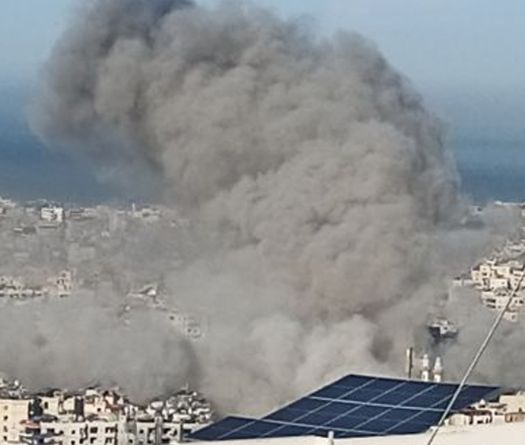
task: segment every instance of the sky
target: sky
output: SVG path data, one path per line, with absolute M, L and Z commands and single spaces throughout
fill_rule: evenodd
M 327 33 L 339 28 L 358 31 L 376 42 L 381 49 L 395 65 L 424 89 L 457 89 L 510 91 L 523 85 L 525 74 L 525 60 L 522 46 L 525 39 L 525 28 L 523 20 L 525 5 L 522 0 L 507 0 L 500 2 L 489 0 L 251 0 L 257 4 L 268 6 L 283 16 L 293 17 L 309 15 L 320 30 Z M 76 0 L 2 0 L 2 13 L 0 17 L 0 55 L 2 59 L 2 77 L 4 81 L 28 80 L 34 78 L 48 51 L 64 26 Z M 201 4 L 212 5 L 218 0 L 200 0 Z
M 458 156 L 470 157 L 481 150 L 496 162 L 501 162 L 501 153 L 485 148 L 494 142 L 509 144 L 520 145 L 520 151 L 525 152 L 525 96 L 525 59 L 523 55 L 525 2 L 521 0 L 506 0 L 498 2 L 493 0 L 252 0 L 253 3 L 271 8 L 280 16 L 294 18 L 307 16 L 321 34 L 329 34 L 338 29 L 357 31 L 376 43 L 393 66 L 406 76 L 423 96 L 429 108 L 441 118 L 447 128 L 451 142 L 468 140 L 470 145 L 459 145 L 466 147 Z M 25 113 L 41 69 L 53 44 L 64 28 L 78 0 L 1 0 L 0 31 L 0 118 L 8 116 L 8 123 L 26 119 Z M 221 0 L 200 0 L 201 5 L 212 6 Z M 472 147 L 472 141 L 483 140 L 484 148 Z M 512 164 L 509 154 L 502 158 Z
M 358 31 L 376 43 L 393 65 L 410 79 L 431 105 L 455 130 L 471 134 L 481 128 L 488 132 L 487 122 L 495 126 L 496 136 L 510 139 L 525 138 L 521 123 L 525 108 L 525 59 L 523 55 L 525 3 L 521 0 L 507 0 L 500 2 L 492 0 L 253 0 L 251 2 L 269 7 L 284 17 L 308 16 L 321 33 L 330 33 L 337 29 L 346 29 Z M 77 0 L 2 0 L 0 19 L 0 86 L 27 88 L 33 84 L 52 45 L 65 25 Z M 220 0 L 200 0 L 201 4 L 211 6 Z

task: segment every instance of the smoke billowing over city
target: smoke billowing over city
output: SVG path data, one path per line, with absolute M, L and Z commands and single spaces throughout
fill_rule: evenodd
M 45 141 L 96 165 L 102 177 L 144 186 L 184 224 L 162 226 L 155 232 L 135 226 L 133 236 L 120 235 L 119 241 L 98 241 L 96 273 L 111 284 L 94 292 L 79 292 L 77 298 L 42 305 L 11 307 L 0 314 L 3 331 L 23 353 L 9 354 L 10 343 L 0 347 L 0 368 L 36 386 L 81 386 L 96 380 L 117 383 L 133 397 L 143 400 L 188 383 L 201 389 L 223 412 L 259 413 L 344 374 L 358 372 L 401 375 L 405 348 L 425 334 L 425 318 L 447 292 L 447 278 L 484 252 L 514 224 L 511 215 L 490 212 L 480 225 L 466 223 L 466 207 L 459 196 L 456 169 L 443 145 L 444 134 L 440 124 L 427 110 L 408 80 L 391 67 L 373 43 L 356 34 L 341 31 L 329 37 L 317 36 L 305 20 L 286 21 L 263 9 L 240 2 L 226 2 L 215 8 L 205 8 L 184 0 L 93 0 L 80 5 L 69 29 L 57 43 L 46 67 L 34 115 L 34 128 Z M 205 334 L 195 342 L 176 332 L 154 311 L 137 310 L 123 318 L 121 290 L 132 288 L 130 276 L 161 280 L 165 305 L 199 316 Z M 450 372 L 457 375 L 479 337 L 466 334 L 450 355 Z M 21 323 L 33 327 L 20 332 Z

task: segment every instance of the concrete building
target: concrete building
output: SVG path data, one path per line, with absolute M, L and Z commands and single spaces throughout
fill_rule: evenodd
M 46 285 L 28 285 L 22 281 L 20 277 L 5 276 L 0 276 L 0 298 L 21 299 L 39 298 L 44 296 L 61 297 L 66 297 L 71 294 L 73 286 L 72 274 L 69 270 L 64 270 L 58 274 L 58 276 L 49 278 Z
M 499 402 L 485 402 L 483 401 L 458 413 L 450 417 L 447 422 L 448 425 L 456 426 L 477 425 L 482 424 L 505 423 L 506 419 L 505 415 L 507 410 L 507 404 Z
M 487 259 L 477 265 L 471 269 L 471 279 L 474 285 L 479 289 L 486 290 L 500 288 L 512 289 L 515 288 L 525 269 L 525 265 L 521 262 L 516 260 L 504 261 L 499 261 L 495 259 Z
M 160 221 L 162 214 L 160 210 L 156 208 L 146 206 L 140 209 L 136 208 L 138 207 L 133 202 L 130 216 L 135 219 L 138 219 L 144 222 L 151 223 Z
M 61 297 L 67 297 L 71 295 L 73 284 L 72 272 L 68 270 L 63 270 L 56 277 L 48 278 L 48 286 L 46 289 L 48 294 L 52 296 Z
M 141 417 L 130 423 L 130 429 L 128 433 L 128 443 L 131 445 L 145 445 L 170 444 L 176 442 L 182 442 L 185 435 L 196 429 L 200 425 L 194 424 L 188 424 L 166 421 L 161 418 Z
M 42 297 L 44 294 L 44 289 L 40 286 L 28 286 L 22 282 L 20 278 L 11 277 L 7 276 L 0 276 L 0 298 L 19 299 L 24 299 Z
M 21 434 L 25 431 L 25 427 L 24 423 L 28 421 L 29 417 L 29 411 L 30 399 L 1 398 L 0 401 L 0 443 L 15 443 L 19 442 Z
M 57 206 L 45 206 L 40 209 L 40 218 L 42 221 L 49 222 L 60 223 L 64 222 L 65 213 L 64 208 Z
M 9 209 L 15 208 L 16 207 L 16 203 L 12 200 L 5 198 L 0 197 L 0 208 Z
M 212 411 L 209 403 L 197 393 L 186 388 L 165 400 L 153 402 L 147 406 L 139 406 L 132 403 L 117 391 L 95 388 L 91 388 L 73 393 L 60 390 L 49 390 L 43 393 L 30 394 L 16 381 L 5 381 L 0 379 L 0 444 L 63 445 L 156 445 L 172 443 L 183 437 L 184 432 L 190 432 L 211 421 Z
M 520 424 L 507 424 L 493 425 L 495 424 L 458 427 L 448 427 L 438 434 L 433 445 L 522 445 L 525 434 L 525 423 Z M 431 431 L 421 434 L 360 438 L 338 439 L 308 436 L 277 439 L 264 439 L 209 442 L 195 442 L 201 445 L 288 445 L 424 445 L 428 443 Z
M 124 421 L 112 421 L 97 419 L 82 421 L 71 419 L 54 419 L 50 420 L 44 420 L 39 422 L 39 426 L 38 437 L 44 437 L 53 438 L 53 443 L 60 445 L 79 445 L 83 444 L 96 445 L 116 445 L 119 441 L 119 433 L 122 429 L 121 424 Z
M 481 300 L 484 306 L 490 309 L 498 312 L 503 310 L 508 303 L 511 293 L 512 292 L 505 288 L 498 288 L 494 290 L 481 291 Z M 519 312 L 525 307 L 525 295 L 521 292 L 513 297 L 508 311 L 504 314 L 504 318 L 509 321 L 516 322 L 519 317 Z
M 499 399 L 499 401 L 507 406 L 507 412 L 525 412 L 525 392 L 521 391 L 513 394 L 502 394 Z

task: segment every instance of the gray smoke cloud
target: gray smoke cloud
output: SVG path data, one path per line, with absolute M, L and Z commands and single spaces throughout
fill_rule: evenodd
M 462 214 L 455 170 L 443 145 L 443 131 L 406 80 L 391 67 L 373 44 L 357 35 L 340 31 L 330 38 L 318 38 L 301 22 L 284 21 L 266 11 L 245 3 L 229 2 L 211 10 L 178 0 L 92 0 L 82 7 L 81 13 L 56 46 L 49 61 L 35 117 L 35 128 L 43 138 L 89 159 L 106 172 L 132 172 L 136 181 L 153 177 L 164 197 L 192 220 L 180 265 L 172 267 L 165 276 L 171 302 L 208 319 L 207 338 L 191 346 L 144 318 L 128 333 L 110 330 L 113 323 L 91 303 L 81 310 L 88 315 L 77 320 L 91 334 L 70 339 L 41 327 L 56 359 L 46 364 L 49 375 L 77 382 L 88 377 L 130 382 L 128 388 L 150 381 L 149 365 L 171 370 L 158 385 L 142 385 L 152 393 L 191 377 L 222 409 L 256 413 L 350 371 L 400 374 L 406 345 L 412 344 L 436 298 L 446 291 L 443 279 L 449 271 L 445 259 L 464 229 L 456 228 Z M 71 361 L 83 364 L 99 349 L 104 351 L 94 366 L 55 371 Z M 9 369 L 12 373 L 29 364 L 24 357 L 36 353 L 32 342 Z M 41 314 L 44 327 L 56 322 L 61 310 L 53 308 Z M 121 351 L 127 359 L 109 360 L 114 350 Z M 166 353 L 166 364 L 158 358 Z

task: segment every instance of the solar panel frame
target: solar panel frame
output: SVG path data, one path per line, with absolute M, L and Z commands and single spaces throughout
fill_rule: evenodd
M 325 436 L 331 431 L 338 437 L 355 437 L 380 436 L 394 434 L 408 434 L 422 432 L 438 422 L 458 386 L 453 384 L 423 382 L 355 375 L 348 375 L 259 419 L 231 417 L 193 433 L 190 438 L 201 440 L 214 440 L 281 437 L 310 435 Z M 463 408 L 498 391 L 498 387 L 466 385 L 454 405 L 453 411 Z
M 229 434 L 233 431 L 240 427 L 243 427 L 252 422 L 256 422 L 256 419 L 234 416 L 229 416 L 221 420 L 205 427 L 197 431 L 198 436 L 199 440 L 216 440 L 224 434 Z

